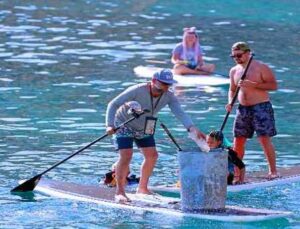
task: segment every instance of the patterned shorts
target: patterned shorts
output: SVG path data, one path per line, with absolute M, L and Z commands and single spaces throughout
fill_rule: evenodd
M 252 138 L 255 130 L 258 137 L 261 136 L 267 136 L 271 137 L 276 135 L 277 133 L 275 125 L 274 111 L 270 102 L 265 102 L 250 106 L 245 106 L 239 105 L 237 110 L 236 117 L 234 123 L 234 137 L 241 137 Z
M 155 147 L 155 140 L 153 135 L 147 135 L 142 131 L 136 131 L 125 126 L 121 128 L 114 134 L 113 138 L 113 142 L 116 150 L 125 149 L 132 149 L 133 147 L 133 143 L 134 141 L 138 148 L 153 147 Z

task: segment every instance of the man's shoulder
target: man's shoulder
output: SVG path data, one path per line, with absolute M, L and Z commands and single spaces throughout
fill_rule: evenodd
M 173 90 L 169 89 L 168 91 L 164 93 L 166 97 L 167 98 L 173 100 L 178 100 L 177 96 L 175 95 Z
M 138 83 L 140 84 L 136 84 L 128 87 L 129 90 L 132 90 L 143 89 L 147 87 L 148 83 Z
M 229 74 L 230 76 L 234 76 L 237 71 L 238 71 L 239 67 L 239 65 L 236 65 L 234 66 L 230 69 Z

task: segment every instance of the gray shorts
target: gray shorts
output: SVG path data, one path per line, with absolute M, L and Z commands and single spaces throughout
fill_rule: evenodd
M 270 102 L 264 102 L 251 106 L 245 106 L 239 105 L 237 109 L 236 116 L 234 123 L 233 133 L 234 131 L 234 137 L 241 137 L 252 138 L 255 130 L 258 137 L 261 136 L 267 136 L 271 137 L 276 135 L 277 133 L 275 125 L 274 111 Z

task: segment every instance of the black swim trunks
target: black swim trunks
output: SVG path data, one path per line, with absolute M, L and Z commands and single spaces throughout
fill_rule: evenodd
M 241 137 L 252 138 L 255 130 L 258 137 L 261 136 L 267 136 L 271 137 L 276 135 L 277 133 L 275 125 L 274 111 L 270 102 L 264 102 L 251 106 L 247 106 L 239 105 L 237 109 L 236 116 L 234 123 L 234 129 L 233 127 L 235 137 Z

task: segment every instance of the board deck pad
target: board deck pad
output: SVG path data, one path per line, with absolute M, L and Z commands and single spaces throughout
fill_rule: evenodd
M 280 177 L 275 179 L 269 180 L 265 171 L 261 171 L 253 172 L 246 173 L 245 181 L 246 183 L 238 185 L 228 185 L 227 188 L 227 192 L 237 192 L 267 187 L 274 186 L 282 184 L 286 184 L 296 182 L 300 182 L 300 166 L 293 166 L 295 167 L 285 168 L 279 168 L 277 169 L 280 175 Z M 175 193 L 179 194 L 180 190 L 181 189 L 175 186 L 177 185 L 163 185 L 159 186 L 155 186 L 151 187 L 152 190 L 158 192 L 162 192 L 166 194 L 169 193 Z
M 290 212 L 269 210 L 265 209 L 243 208 L 231 206 L 226 206 L 226 208 L 221 210 L 199 210 L 191 212 L 182 212 L 180 209 L 180 199 L 178 198 L 156 195 L 152 198 L 148 199 L 143 199 L 132 192 L 128 194 L 132 201 L 125 204 L 116 203 L 114 200 L 114 190 L 108 187 L 92 185 L 84 185 L 60 181 L 41 179 L 35 190 L 48 195 L 64 198 L 88 202 L 91 202 L 115 208 L 127 209 L 150 212 L 182 217 L 190 217 L 222 221 L 246 222 L 249 221 L 260 221 L 286 217 L 292 214 Z
M 174 74 L 174 78 L 178 83 L 178 85 L 183 86 L 214 86 L 227 85 L 230 81 L 228 76 L 228 78 L 215 75 L 180 75 Z M 135 74 L 140 77 L 148 78 L 152 78 L 153 74 L 158 71 L 162 70 L 163 68 L 144 66 L 138 66 L 134 68 L 134 70 Z

